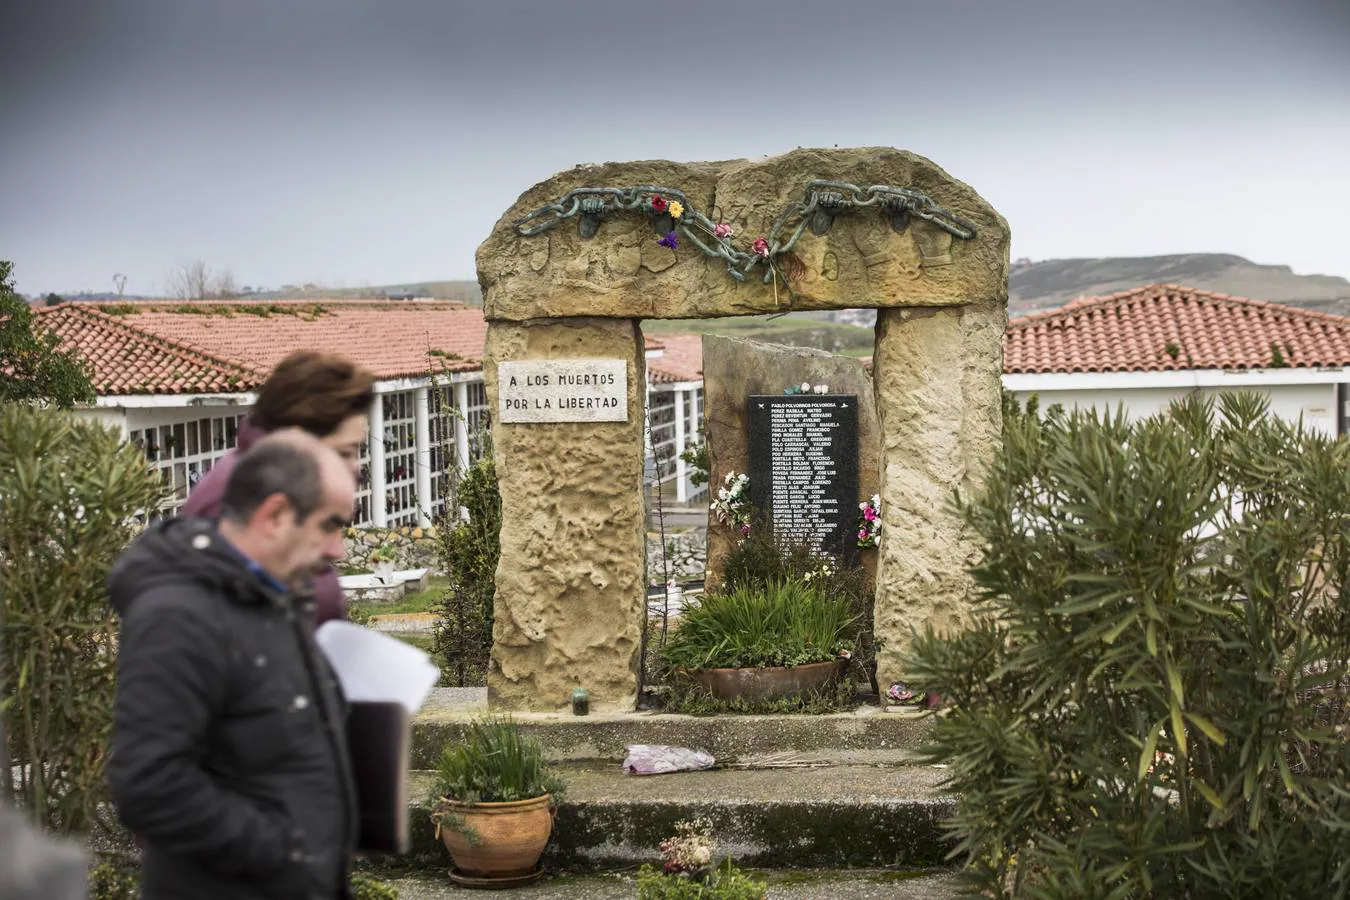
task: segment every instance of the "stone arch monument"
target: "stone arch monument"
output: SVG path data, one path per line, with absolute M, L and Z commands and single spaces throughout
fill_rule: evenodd
M 489 698 L 495 707 L 534 710 L 562 709 L 574 687 L 586 687 L 597 709 L 632 708 L 645 600 L 643 470 L 645 371 L 642 319 L 719 317 L 780 311 L 878 308 L 873 383 L 881 431 L 881 491 L 886 530 L 879 553 L 874 624 L 884 644 L 877 675 L 883 685 L 900 677 L 896 658 L 913 626 L 959 627 L 966 618 L 972 541 L 943 505 L 953 488 L 975 488 L 1000 442 L 1002 349 L 1009 265 L 1009 230 L 1003 218 L 973 190 L 922 157 L 890 148 L 797 150 L 768 160 L 691 163 L 653 161 L 577 166 L 533 186 L 503 215 L 476 254 L 488 331 L 484 367 L 502 500 L 501 561 L 498 569 Z

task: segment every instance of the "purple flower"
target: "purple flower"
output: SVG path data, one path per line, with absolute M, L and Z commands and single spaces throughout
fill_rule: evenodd
M 674 250 L 678 249 L 678 237 L 675 231 L 671 231 L 657 241 L 659 245 Z

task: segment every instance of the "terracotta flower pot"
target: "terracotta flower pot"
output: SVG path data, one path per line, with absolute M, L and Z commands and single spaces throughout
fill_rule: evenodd
M 785 667 L 735 668 L 717 668 L 693 670 L 690 675 L 719 699 L 732 700 L 739 698 L 750 700 L 772 700 L 790 697 L 821 688 L 832 682 L 840 672 L 840 663 L 834 659 L 824 662 Z
M 460 874 L 477 878 L 510 878 L 527 875 L 535 871 L 551 834 L 553 819 L 550 794 L 523 801 L 451 805 L 450 812 L 462 819 L 465 827 L 478 835 L 473 844 L 463 832 L 444 823 L 441 827 L 441 837 Z

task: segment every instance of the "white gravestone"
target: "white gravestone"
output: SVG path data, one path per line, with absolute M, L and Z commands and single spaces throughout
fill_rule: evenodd
M 499 421 L 503 423 L 607 422 L 628 422 L 627 362 L 621 359 L 574 359 L 570 360 L 536 360 L 498 363 Z

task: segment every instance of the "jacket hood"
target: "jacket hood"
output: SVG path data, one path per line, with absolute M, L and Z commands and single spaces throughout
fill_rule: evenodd
M 243 558 L 229 546 L 207 519 L 171 518 L 153 524 L 132 544 L 115 565 L 108 576 L 110 601 L 119 615 L 125 615 L 130 605 L 137 597 L 151 589 L 168 585 L 194 585 L 214 590 L 241 604 L 266 603 L 267 593 L 257 578 L 248 568 Z

